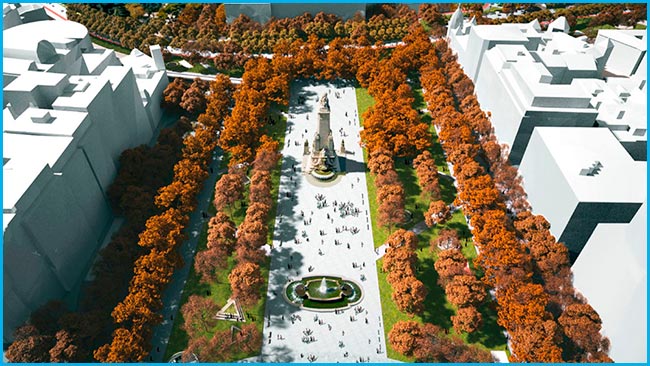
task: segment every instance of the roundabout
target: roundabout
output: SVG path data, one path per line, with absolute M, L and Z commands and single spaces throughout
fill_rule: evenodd
M 320 275 L 314 276 L 304 277 L 298 280 L 289 282 L 285 287 L 283 293 L 285 300 L 289 303 L 302 309 L 321 312 L 347 309 L 359 303 L 363 298 L 363 292 L 360 285 L 351 280 L 335 276 Z

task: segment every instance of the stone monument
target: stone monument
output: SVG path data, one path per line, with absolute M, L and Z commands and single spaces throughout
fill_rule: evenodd
M 310 151 L 308 141 L 304 142 L 303 165 L 303 170 L 304 174 L 310 174 L 319 179 L 331 179 L 339 170 L 339 164 L 334 145 L 332 133 L 330 126 L 330 108 L 327 95 L 326 93 L 321 96 L 317 113 L 317 127 Z

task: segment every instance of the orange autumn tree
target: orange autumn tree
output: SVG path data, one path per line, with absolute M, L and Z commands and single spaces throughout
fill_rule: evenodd
M 379 216 L 379 223 L 383 226 L 387 227 L 389 231 L 393 230 L 394 226 L 404 223 L 406 219 L 404 206 L 405 204 L 405 196 L 403 187 L 399 184 L 398 184 L 380 186 L 377 192 L 377 200 L 379 204 L 378 212 Z
M 451 318 L 454 330 L 458 333 L 464 332 L 471 333 L 475 331 L 479 328 L 482 323 L 482 316 L 480 312 L 473 306 L 459 308 L 456 315 L 451 316 Z
M 226 209 L 232 214 L 233 204 L 243 198 L 244 178 L 241 174 L 233 173 L 228 173 L 221 176 L 215 187 L 214 207 L 220 211 Z
M 444 286 L 454 278 L 455 276 L 464 274 L 467 266 L 467 261 L 463 254 L 457 249 L 447 249 L 439 253 L 438 258 L 434 263 L 434 267 L 439 276 L 439 283 Z
M 602 321 L 600 317 L 589 304 L 574 303 L 568 306 L 563 313 L 557 320 L 562 327 L 563 332 L 568 338 L 574 347 L 581 351 L 588 356 L 582 359 L 583 362 L 613 362 L 607 355 L 610 343 L 608 339 L 601 336 Z
M 143 362 L 147 352 L 142 346 L 143 340 L 140 334 L 140 329 L 117 328 L 113 333 L 113 339 L 111 343 L 102 346 L 94 352 L 94 358 L 100 362 L 107 363 Z
M 484 286 L 482 282 L 472 275 L 455 275 L 452 279 L 445 287 L 445 293 L 448 301 L 460 308 L 470 306 L 477 306 L 484 301 L 486 294 Z
M 195 338 L 208 331 L 216 324 L 215 316 L 220 307 L 210 298 L 194 295 L 190 295 L 186 303 L 181 307 L 181 311 L 184 321 L 183 328 L 191 338 Z
M 520 362 L 562 362 L 561 351 L 558 345 L 557 338 L 557 324 L 550 319 L 550 314 L 546 311 L 547 297 L 541 285 L 529 283 L 513 282 L 506 287 L 497 291 L 498 313 L 497 323 L 509 330 L 512 338 L 512 345 L 516 360 Z M 547 335 L 540 338 L 541 334 L 542 329 Z
M 260 299 L 260 290 L 263 283 L 259 265 L 249 262 L 241 262 L 236 265 L 231 272 L 228 277 L 231 287 L 233 297 L 237 299 L 243 306 L 252 306 Z
M 161 103 L 164 108 L 175 110 L 179 110 L 182 108 L 180 106 L 183 95 L 187 87 L 186 83 L 182 78 L 177 78 L 170 82 L 163 92 L 162 103 Z
M 223 119 L 227 116 L 232 105 L 232 98 L 234 91 L 234 86 L 227 75 L 222 74 L 218 74 L 213 82 L 211 82 L 209 88 L 210 93 L 206 97 L 206 110 L 198 117 L 198 121 L 208 127 L 216 131 L 220 129 L 222 125 Z
M 407 356 L 411 355 L 418 345 L 417 343 L 422 335 L 421 326 L 420 324 L 414 321 L 399 321 L 394 324 L 393 328 L 389 331 L 388 336 L 389 344 L 394 350 Z
M 430 203 L 429 208 L 424 214 L 425 222 L 428 227 L 432 227 L 437 225 L 441 225 L 451 218 L 450 210 L 448 206 L 442 200 L 438 200 Z
M 436 164 L 431 154 L 427 149 L 413 160 L 413 165 L 415 169 L 422 192 L 423 197 L 430 199 L 435 200 L 440 198 L 440 189 L 438 179 L 438 172 Z
M 394 162 L 391 154 L 389 151 L 382 149 L 376 149 L 369 153 L 368 167 L 371 173 L 377 176 L 386 174 L 390 171 L 395 169 Z
M 160 214 L 150 217 L 146 223 L 146 228 L 139 236 L 139 240 L 138 245 L 147 248 L 152 248 L 161 251 L 172 249 L 183 240 L 184 236 L 182 230 L 188 219 L 186 215 L 182 215 L 180 211 L 174 208 L 171 208 Z
M 413 276 L 409 276 L 404 278 L 397 282 L 392 284 L 393 290 L 391 297 L 397 306 L 399 310 L 411 315 L 421 313 L 424 309 L 424 301 L 428 292 L 423 283 Z
M 196 78 L 190 86 L 190 87 L 185 90 L 181 98 L 180 107 L 186 110 L 189 114 L 194 115 L 201 113 L 205 110 L 206 106 L 206 98 L 205 93 L 209 87 L 209 82 Z
M 337 37 L 330 41 L 328 45 L 329 46 L 323 71 L 321 74 L 321 78 L 326 80 L 345 79 L 352 79 L 356 73 L 356 68 L 353 59 L 354 49 L 346 46 L 346 42 L 349 42 L 349 40 Z

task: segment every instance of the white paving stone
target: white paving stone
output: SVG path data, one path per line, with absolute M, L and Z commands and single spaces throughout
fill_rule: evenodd
M 362 150 L 360 144 L 355 91 L 353 87 L 336 87 L 330 84 L 310 85 L 293 85 L 285 145 L 282 152 L 283 160 L 277 216 L 275 226 L 268 294 L 261 361 L 270 362 L 307 362 L 310 355 L 317 356 L 316 362 L 357 362 L 360 358 L 374 362 L 390 362 L 385 353 L 386 345 L 384 334 L 378 283 L 375 262 L 377 255 L 374 251 Z M 320 274 L 335 275 L 353 279 L 363 287 L 364 299 L 357 305 L 364 308 L 353 323 L 349 317 L 356 315 L 353 307 L 342 314 L 318 313 L 300 309 L 285 302 L 282 293 L 284 285 L 291 279 Z M 337 184 L 327 187 L 312 185 L 300 172 L 304 140 L 312 141 L 317 122 L 316 108 L 321 94 L 330 90 L 329 101 L 331 108 L 331 127 L 337 154 L 343 138 L 348 151 L 347 172 Z M 360 211 L 360 215 L 342 218 L 333 210 L 333 202 L 352 202 Z M 311 329 L 316 341 L 308 344 L 302 342 L 304 329 Z M 316 208 L 316 194 L 326 196 L 328 207 L 321 209 Z M 354 235 L 347 231 L 336 235 L 335 227 L 357 227 L 360 231 Z M 304 105 L 297 105 L 298 94 L 308 99 Z M 290 317 L 295 314 L 303 318 L 292 323 Z M 313 319 L 316 314 L 325 322 L 321 325 Z M 301 236 L 303 229 L 307 234 L 309 242 Z M 358 263 L 362 268 L 353 268 L 352 262 Z M 343 244 L 335 246 L 334 239 L 340 240 Z M 325 230 L 326 236 L 319 236 L 319 230 Z M 294 238 L 300 239 L 302 243 L 294 244 Z M 294 198 L 287 197 L 285 192 L 291 192 Z M 302 221 L 312 219 L 311 226 Z M 294 266 L 290 271 L 286 266 L 290 263 Z M 341 137 L 341 127 L 347 136 Z M 315 267 L 312 272 L 307 271 L 309 266 Z M 335 221 L 327 220 L 327 213 Z M 337 90 L 341 98 L 334 97 Z M 293 172 L 293 163 L 298 171 Z M 366 281 L 360 280 L 362 273 Z

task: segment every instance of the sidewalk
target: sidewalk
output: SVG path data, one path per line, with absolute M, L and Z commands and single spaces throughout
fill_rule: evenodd
M 171 281 L 163 294 L 163 301 L 164 307 L 161 313 L 164 321 L 153 329 L 152 346 L 149 362 L 168 362 L 163 359 L 166 352 L 167 345 L 177 313 L 179 309 L 183 290 L 189 274 L 190 268 L 193 264 L 193 260 L 201 230 L 206 220 L 202 218 L 201 211 L 207 212 L 208 205 L 212 204 L 212 191 L 215 185 L 220 172 L 218 170 L 223 155 L 221 150 L 217 148 L 214 154 L 210 167 L 213 171 L 206 180 L 202 189 L 198 197 L 198 204 L 196 210 L 191 214 L 189 222 L 185 230 L 189 238 L 180 248 L 181 254 L 184 262 L 184 266 L 176 271 L 172 277 Z M 173 352 L 183 351 L 179 349 Z

